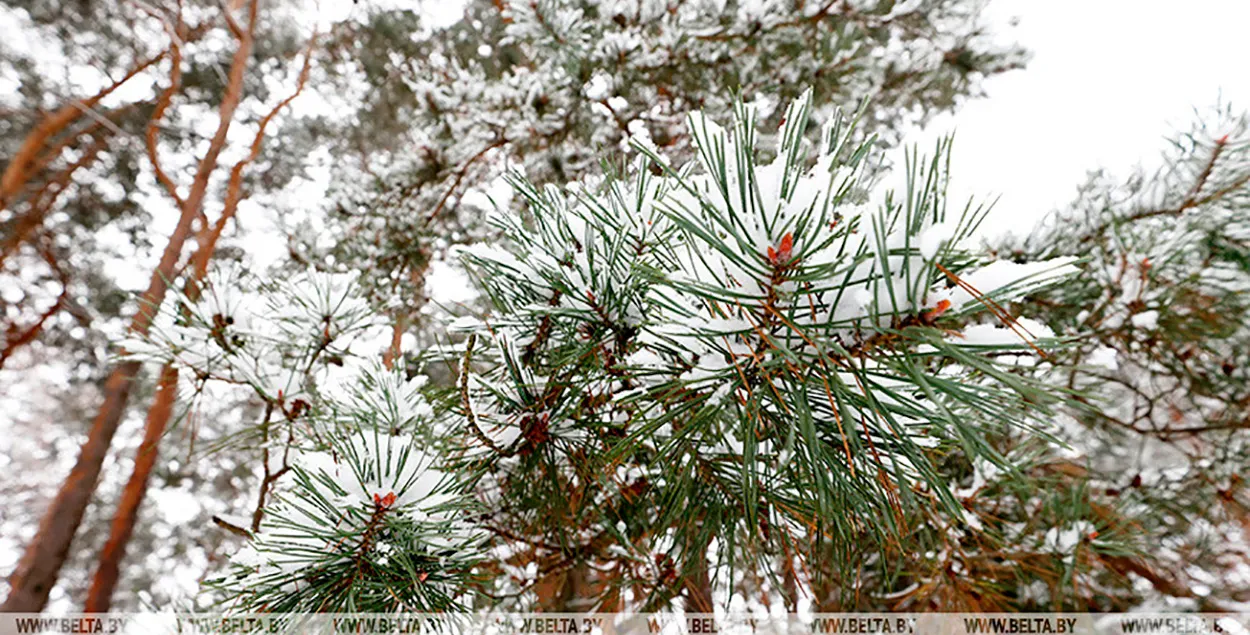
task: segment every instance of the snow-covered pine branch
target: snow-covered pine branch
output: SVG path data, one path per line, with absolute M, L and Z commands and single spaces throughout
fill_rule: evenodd
M 265 412 L 258 422 L 240 425 L 231 437 L 231 447 L 261 451 L 261 487 L 249 520 L 233 528 L 249 535 L 248 544 L 232 557 L 232 568 L 209 584 L 232 611 L 432 611 L 453 608 L 463 602 L 472 566 L 480 554 L 480 533 L 466 523 L 472 499 L 462 494 L 466 480 L 449 468 L 443 445 L 430 441 L 435 432 L 434 409 L 421 392 L 427 378 L 383 367 L 380 353 L 388 336 L 386 324 L 368 307 L 350 276 L 312 272 L 289 280 L 262 282 L 235 269 L 213 275 L 197 298 L 177 293 L 166 302 L 148 339 L 127 341 L 128 355 L 150 361 L 169 361 L 185 371 L 192 389 L 202 399 L 235 391 L 250 392 Z
M 147 338 L 126 340 L 122 344 L 128 356 L 146 361 L 173 361 L 198 382 L 216 382 L 250 387 L 262 401 L 288 406 L 298 399 L 304 399 L 339 368 L 354 346 L 364 346 L 384 335 L 385 323 L 378 319 L 360 295 L 350 275 L 310 271 L 282 281 L 265 281 L 236 268 L 212 273 L 202 291 L 193 299 L 184 293 L 173 294 L 162 304 Z
M 939 510 L 963 523 L 964 514 L 936 463 L 952 451 L 1004 466 L 983 432 L 991 424 L 1025 426 L 1059 396 L 1045 384 L 1015 370 L 1014 360 L 1053 345 L 1048 329 L 1004 313 L 1001 304 L 1073 274 L 1071 257 L 1028 263 L 987 261 L 965 245 L 983 210 L 969 207 L 947 214 L 941 157 L 910 170 L 906 190 L 872 207 L 864 173 L 870 145 L 853 143 L 853 123 L 836 116 L 825 124 L 815 144 L 806 141 L 811 99 L 806 94 L 788 106 L 772 162 L 759 163 L 755 111 L 740 104 L 727 128 L 696 112 L 688 121 L 698 161 L 671 167 L 645 143 L 627 173 L 563 189 L 515 180 L 526 211 L 495 218 L 506 246 L 475 246 L 464 251 L 492 305 L 484 321 L 459 324 L 474 331 L 464 362 L 474 369 L 462 378 L 462 414 L 474 452 L 494 464 L 487 476 L 491 500 L 523 543 L 578 545 L 584 560 L 650 583 L 642 606 L 664 601 L 680 590 L 664 587 L 666 561 L 686 573 L 697 572 L 715 536 L 721 566 L 760 564 L 765 554 L 826 542 L 842 555 L 873 542 L 880 550 L 922 510 Z M 646 476 L 618 480 L 617 467 Z M 977 315 L 987 315 L 989 323 L 964 327 Z M 575 520 L 557 524 L 535 522 L 556 517 Z M 620 522 L 624 506 L 636 512 Z
M 472 501 L 460 491 L 458 478 L 439 469 L 444 461 L 421 438 L 363 426 L 357 432 L 335 435 L 325 451 L 301 452 L 293 457 L 292 478 L 247 546 L 233 555 L 230 572 L 208 583 L 224 593 L 232 610 L 287 612 L 433 612 L 463 607 L 472 568 L 481 555 L 482 534 L 466 522 Z

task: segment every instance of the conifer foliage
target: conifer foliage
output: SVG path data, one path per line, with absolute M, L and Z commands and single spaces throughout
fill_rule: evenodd
M 420 55 L 411 55 L 406 32 L 392 55 L 406 55 L 406 64 L 391 68 L 384 60 L 361 68 L 374 86 L 359 96 L 369 110 L 352 134 L 370 134 L 369 144 L 390 143 L 390 152 L 370 154 L 362 169 L 347 161 L 333 187 L 335 242 L 327 241 L 320 225 L 308 227 L 299 242 L 310 258 L 327 251 L 346 266 L 366 272 L 361 284 L 370 297 L 400 318 L 415 322 L 423 305 L 425 270 L 452 245 L 478 240 L 487 234 L 479 218 L 491 207 L 483 194 L 498 194 L 491 186 L 510 164 L 538 184 L 563 184 L 597 172 L 599 158 L 626 150 L 633 138 L 645 139 L 683 162 L 690 158 L 684 118 L 693 109 L 725 117 L 738 94 L 756 102 L 762 119 L 775 125 L 789 100 L 812 85 L 817 106 L 825 117 L 835 107 L 870 99 L 874 105 L 863 114 L 868 132 L 889 131 L 954 105 L 961 97 L 978 93 L 981 79 L 1022 66 L 1024 52 L 992 41 L 977 18 L 979 3 L 962 0 L 776 2 L 543 0 L 475 0 L 468 3 L 464 21 L 422 42 Z M 402 116 L 404 134 L 398 138 L 382 126 Z M 383 102 L 399 112 L 377 118 L 374 102 Z
M 1150 551 L 1151 569 L 1134 591 L 1103 579 L 1100 584 L 1125 607 L 1142 597 L 1155 605 L 1222 609 L 1244 600 L 1249 581 L 1241 564 L 1249 503 L 1242 475 L 1250 462 L 1245 432 L 1250 423 L 1250 321 L 1250 160 L 1246 115 L 1224 106 L 1210 110 L 1189 130 L 1173 136 L 1157 173 L 1139 172 L 1122 181 L 1101 172 L 1087 182 L 1074 205 L 1050 216 L 1032 234 L 1004 243 L 1002 253 L 1025 259 L 1079 254 L 1088 260 L 1082 275 L 1028 300 L 1058 332 L 1079 335 L 1058 359 L 1059 383 L 1084 391 L 1087 404 L 1061 434 L 1089 460 L 1092 506 L 1121 509 L 1145 535 L 1162 538 Z
M 251 521 L 218 521 L 249 537 L 249 544 L 233 556 L 230 571 L 209 583 L 233 597 L 232 609 L 268 611 L 441 610 L 454 607 L 481 543 L 479 532 L 462 523 L 472 503 L 459 489 L 461 480 L 445 473 L 438 446 L 429 446 L 435 412 L 420 391 L 426 380 L 382 367 L 380 358 L 351 352 L 385 329 L 347 277 L 313 272 L 281 284 L 261 283 L 234 270 L 219 275 L 196 302 L 184 295 L 167 304 L 153 338 L 127 346 L 135 358 L 174 362 L 194 376 L 201 392 L 217 385 L 250 387 L 265 406 L 264 417 L 230 443 L 257 443 L 264 451 L 265 474 Z
M 182 312 L 199 319 L 190 336 L 204 350 L 167 340 L 203 376 L 247 383 L 279 411 L 286 442 L 280 469 L 290 471 L 232 572 L 215 584 L 240 607 L 263 610 L 423 610 L 480 604 L 488 597 L 513 597 L 523 607 L 539 599 L 534 587 L 561 573 L 587 609 L 662 608 L 683 595 L 688 609 L 712 611 L 713 589 L 744 569 L 768 575 L 776 561 L 832 551 L 852 567 L 913 531 L 917 520 L 937 514 L 957 526 L 977 525 L 957 502 L 939 463 L 951 453 L 1009 468 L 987 439 L 988 425 L 1028 426 L 1061 396 L 1003 359 L 1041 354 L 1056 342 L 1029 332 L 1000 306 L 1072 273 L 1069 257 L 1026 264 L 985 260 L 963 246 L 985 211 L 971 206 L 948 214 L 941 160 L 915 165 L 905 191 L 871 199 L 871 143 L 854 143 L 854 120 L 811 121 L 810 93 L 790 104 L 771 148 L 760 143 L 753 109 L 741 104 L 723 125 L 694 112 L 687 123 L 699 160 L 674 167 L 653 146 L 641 145 L 627 170 L 562 188 L 513 179 L 525 208 L 493 219 L 506 241 L 463 252 L 490 303 L 479 319 L 460 320 L 463 343 L 442 353 L 460 365 L 454 394 L 425 400 L 417 384 L 378 368 L 332 385 L 309 374 L 312 355 L 341 355 L 339 335 L 353 331 L 350 291 L 332 290 L 278 300 L 274 325 L 262 328 L 250 317 L 243 332 L 218 309 Z M 304 342 L 301 352 L 268 354 L 259 334 L 276 328 L 285 342 Z M 800 567 L 816 576 L 833 574 L 818 555 Z M 537 563 L 536 572 L 494 576 L 522 561 Z M 992 317 L 989 324 L 964 328 L 981 313 Z
M 265 436 L 246 422 L 276 417 L 297 398 L 278 385 L 232 392 L 164 367 L 139 441 L 122 398 L 109 399 L 107 435 L 92 435 L 90 465 L 103 465 L 100 491 L 92 493 L 95 478 L 79 479 L 81 523 L 56 513 L 57 540 L 26 539 L 60 475 L 43 463 L 98 403 L 124 321 L 160 302 L 160 293 L 136 301 L 116 272 L 142 260 L 148 244 L 161 239 L 162 200 L 185 208 L 197 251 L 193 276 L 182 276 L 183 238 L 169 242 L 169 257 L 153 281 L 196 286 L 213 259 L 255 266 L 252 239 L 301 218 L 309 221 L 289 238 L 291 258 L 276 254 L 283 277 L 313 267 L 353 275 L 374 310 L 387 314 L 392 332 L 387 364 L 403 363 L 400 344 L 413 334 L 428 342 L 442 333 L 426 320 L 425 273 L 453 244 L 473 242 L 488 235 L 480 219 L 506 165 L 521 166 L 535 183 L 575 181 L 636 138 L 649 140 L 682 164 L 690 157 L 682 118 L 694 107 L 724 118 L 739 92 L 754 103 L 772 127 L 790 97 L 812 84 L 818 111 L 869 98 L 862 131 L 894 130 L 978 93 L 982 78 L 1021 66 L 1023 52 L 991 42 L 978 18 L 980 0 L 812 2 L 503 2 L 471 0 L 458 23 L 433 29 L 411 3 L 176 0 L 98 5 L 22 0 L 0 11 L 0 21 L 27 36 L 0 50 L 6 89 L 0 133 L 5 175 L 0 199 L 3 230 L 0 375 L 10 407 L 14 462 L 33 477 L 3 484 L 6 497 L 19 510 L 0 520 L 0 540 L 26 544 L 45 574 L 12 578 L 27 593 L 10 607 L 61 606 L 90 585 L 88 606 L 124 608 L 163 601 L 194 588 L 198 576 L 184 572 L 178 585 L 163 584 L 171 557 L 203 570 L 229 536 L 209 519 L 269 489 L 279 469 L 255 463 L 269 449 L 248 444 Z M 191 494 L 194 522 L 167 522 L 146 503 L 150 492 Z M 142 457 L 123 489 L 111 466 L 104 453 Z M 131 361 L 119 376 L 141 396 L 155 381 Z M 205 146 L 205 110 L 220 110 L 220 132 Z M 307 205 L 331 175 L 334 183 L 325 204 Z M 191 228 L 200 207 L 218 221 Z M 254 144 L 234 133 L 256 131 Z M 108 533 L 104 558 L 93 557 Z
M 46 52 L 0 50 L 22 90 L 4 105 L 0 150 L 9 153 L 0 190 L 1 381 L 7 404 L 40 404 L 8 422 L 18 443 L 54 458 L 69 433 L 44 424 L 107 398 L 80 461 L 6 589 L 6 609 L 35 610 L 77 594 L 114 483 L 123 494 L 85 606 L 89 611 L 165 602 L 192 587 L 191 607 L 236 612 L 711 611 L 1004 610 L 1236 609 L 1250 599 L 1250 502 L 1243 475 L 1250 463 L 1250 135 L 1246 117 L 1223 107 L 1173 143 L 1162 170 L 1121 181 L 1100 174 L 1029 236 L 984 245 L 979 228 L 989 208 L 948 199 L 950 140 L 886 166 L 901 129 L 978 93 L 981 79 L 1022 65 L 1022 51 L 993 44 L 978 23 L 979 0 L 468 0 L 459 23 L 431 29 L 412 8 L 370 2 L 332 20 L 298 0 L 180 1 L 73 7 L 70 29 L 55 2 L 26 0 L 0 17 L 54 43 Z M 109 263 L 144 256 L 161 200 L 179 221 L 138 304 L 125 302 Z M 434 262 L 467 272 L 477 293 L 454 308 L 428 303 L 427 276 Z M 161 369 L 140 442 L 123 408 L 152 384 L 143 366 Z M 32 477 L 3 485 L 21 508 L 39 509 L 45 489 Z M 173 492 L 203 502 L 168 520 L 150 512 Z M 17 512 L 0 522 L 0 548 L 34 527 Z M 139 444 L 124 489 L 107 456 Z M 168 560 L 180 560 L 180 590 L 163 589 Z M 289 254 L 249 253 L 286 240 Z

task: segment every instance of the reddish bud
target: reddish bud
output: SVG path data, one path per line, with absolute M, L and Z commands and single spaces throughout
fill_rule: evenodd
M 529 453 L 538 445 L 550 439 L 549 429 L 550 421 L 550 414 L 546 412 L 536 415 L 526 415 L 522 420 L 522 431 L 527 443 L 522 450 L 523 453 Z
M 376 493 L 373 495 L 374 501 L 376 506 L 384 509 L 389 508 L 395 503 L 397 498 L 393 491 L 387 493 L 384 497 Z
M 922 310 L 919 314 L 918 318 L 920 323 L 929 326 L 934 325 L 939 317 L 947 311 L 951 306 L 951 301 L 943 299 L 937 302 L 935 306 L 931 308 Z
M 782 238 L 777 248 L 770 246 L 767 249 L 767 255 L 769 263 L 776 267 L 783 266 L 789 264 L 792 258 L 794 241 L 792 233 L 787 233 Z

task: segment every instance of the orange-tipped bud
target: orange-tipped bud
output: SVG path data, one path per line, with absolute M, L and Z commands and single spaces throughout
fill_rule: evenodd
M 393 491 L 387 493 L 384 497 L 376 493 L 373 496 L 375 504 L 378 507 L 384 509 L 390 508 L 396 502 L 397 498 Z
M 793 255 L 793 247 L 794 241 L 792 233 L 787 233 L 782 238 L 777 248 L 770 246 L 767 249 L 767 257 L 770 264 L 776 267 L 784 266 L 790 263 Z

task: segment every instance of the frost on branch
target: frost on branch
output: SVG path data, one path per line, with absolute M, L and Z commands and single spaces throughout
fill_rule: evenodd
M 664 578 L 662 558 L 674 557 L 688 571 L 701 565 L 711 535 L 720 536 L 722 566 L 806 543 L 840 552 L 878 549 L 916 513 L 940 513 L 971 523 L 954 498 L 938 461 L 952 452 L 1003 464 L 986 437 L 988 427 L 1025 425 L 1057 395 L 1018 368 L 1013 358 L 1044 355 L 1048 332 L 1021 324 L 1002 305 L 1073 273 L 1071 257 L 1027 264 L 985 260 L 965 244 L 984 210 L 970 207 L 948 214 L 940 160 L 909 165 L 906 190 L 868 206 L 871 184 L 865 176 L 869 146 L 854 144 L 853 123 L 836 116 L 822 128 L 814 144 L 806 140 L 811 108 L 807 95 L 789 105 L 770 161 L 759 163 L 754 109 L 740 105 L 727 128 L 696 112 L 687 122 L 698 160 L 674 167 L 643 144 L 628 174 L 561 190 L 515 180 L 527 214 L 496 217 L 507 247 L 471 247 L 464 252 L 493 305 L 462 359 L 462 424 L 475 432 L 471 451 L 494 463 L 492 499 L 544 540 L 582 544 L 589 561 L 607 561 L 653 583 Z M 660 475 L 629 484 L 599 477 L 601 463 Z M 643 506 L 643 524 L 622 531 L 610 520 L 617 506 Z M 525 521 L 571 513 L 580 523 L 557 528 Z M 561 511 L 570 491 L 588 504 Z M 725 550 L 727 535 L 742 540 L 732 552 Z M 989 323 L 962 328 L 984 314 Z M 647 602 L 663 601 L 665 591 L 657 590 Z
M 444 610 L 461 605 L 481 538 L 464 520 L 472 501 L 462 493 L 464 484 L 433 435 L 435 411 L 422 392 L 428 378 L 384 368 L 379 355 L 389 337 L 386 326 L 367 305 L 348 276 L 312 273 L 266 284 L 233 270 L 214 276 L 196 297 L 185 293 L 169 298 L 147 340 L 127 342 L 127 354 L 141 359 L 173 363 L 200 395 L 244 394 L 260 402 L 264 413 L 257 423 L 239 423 L 229 438 L 252 442 L 261 453 L 260 489 L 249 525 L 232 528 L 249 536 L 249 543 L 233 556 L 228 572 L 210 583 L 232 611 Z
M 1220 106 L 1187 131 L 1173 137 L 1157 173 L 1138 172 L 1123 180 L 1101 173 L 1092 176 L 1072 205 L 1049 216 L 1028 236 L 1003 246 L 1019 259 L 1077 255 L 1087 260 L 1082 275 L 1037 296 L 1037 317 L 1062 334 L 1085 334 L 1056 356 L 1063 383 L 1087 392 L 1092 407 L 1073 412 L 1059 433 L 1089 457 L 1091 489 L 1098 508 L 1119 510 L 1117 522 L 1136 526 L 1154 571 L 1150 584 L 1129 585 L 1108 576 L 1091 577 L 1103 596 L 1123 598 L 1123 606 L 1220 607 L 1222 602 L 1239 602 L 1250 575 L 1244 566 L 1241 527 L 1246 522 L 1243 475 L 1250 466 L 1250 443 L 1245 431 L 1250 420 L 1250 190 L 1250 121 L 1245 114 Z
M 195 298 L 185 293 L 172 294 L 162 306 L 146 340 L 128 340 L 122 343 L 129 356 L 147 361 L 171 361 L 188 372 L 198 385 L 209 382 L 249 387 L 265 402 L 289 407 L 298 399 L 307 399 L 307 393 L 341 369 L 351 350 L 379 337 L 384 327 L 357 292 L 351 276 L 310 271 L 280 282 L 263 282 L 235 269 L 213 274 Z
M 301 452 L 295 456 L 289 487 L 267 514 L 264 523 L 248 545 L 231 557 L 232 571 L 213 583 L 233 598 L 233 608 L 281 612 L 375 610 L 438 611 L 458 606 L 481 539 L 464 521 L 466 498 L 455 490 L 456 479 L 438 469 L 441 459 L 422 449 L 428 445 L 410 436 L 363 430 L 336 442 L 326 451 Z
M 461 23 L 420 43 L 420 54 L 388 67 L 376 86 L 355 89 L 364 104 L 383 104 L 389 115 L 360 114 L 365 130 L 394 120 L 408 123 L 402 140 L 380 135 L 395 152 L 371 157 L 372 169 L 357 170 L 351 160 L 337 166 L 331 217 L 334 240 L 318 224 L 307 227 L 311 253 L 331 249 L 339 262 L 363 271 L 366 295 L 394 312 L 410 311 L 422 295 L 426 267 L 452 245 L 477 241 L 488 235 L 479 218 L 498 204 L 498 178 L 508 166 L 522 170 L 534 183 L 562 185 L 598 171 L 599 161 L 627 150 L 631 142 L 645 143 L 683 161 L 690 157 L 683 117 L 695 105 L 720 118 L 731 113 L 735 93 L 755 100 L 763 120 L 774 123 L 805 84 L 816 88 L 816 105 L 827 110 L 869 98 L 875 107 L 864 115 L 866 131 L 895 139 L 901 126 L 953 106 L 961 96 L 977 93 L 982 79 L 1023 65 L 1023 51 L 995 43 L 980 23 L 980 0 L 756 2 L 637 0 L 472 0 Z

